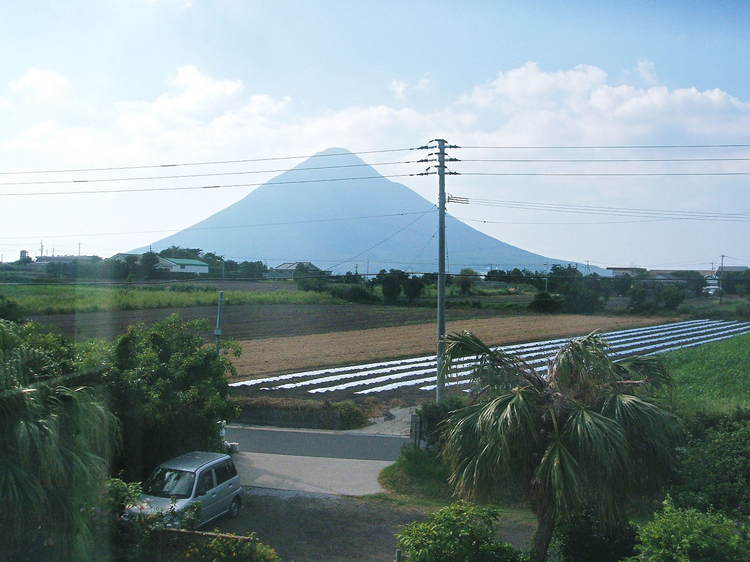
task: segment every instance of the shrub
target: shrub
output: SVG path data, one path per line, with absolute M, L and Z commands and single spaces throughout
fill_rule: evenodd
M 424 403 L 416 410 L 421 420 L 421 430 L 422 438 L 425 439 L 428 447 L 432 447 L 439 446 L 441 442 L 441 428 L 440 424 L 449 417 L 452 412 L 465 406 L 468 404 L 468 397 L 461 395 L 452 394 L 447 396 L 444 400 L 439 403 L 431 402 Z
M 399 547 L 409 562 L 509 562 L 522 560 L 521 553 L 508 544 L 496 540 L 495 524 L 499 516 L 497 509 L 482 507 L 466 502 L 457 502 L 441 509 L 432 515 L 424 522 L 414 522 L 406 525 L 397 537 Z
M 401 449 L 401 453 L 395 463 L 385 468 L 381 473 L 380 480 L 384 487 L 395 493 L 431 499 L 448 500 L 452 497 L 452 491 L 448 483 L 450 473 L 448 467 L 434 450 L 418 448 L 411 444 L 404 444 Z
M 529 310 L 536 312 L 549 313 L 559 312 L 562 307 L 563 301 L 559 296 L 554 296 L 547 292 L 543 291 L 537 293 L 532 301 L 528 306 Z
M 333 407 L 340 413 L 340 425 L 338 429 L 354 429 L 363 427 L 368 425 L 369 421 L 368 417 L 360 407 L 350 400 L 333 403 Z
M 332 296 L 345 301 L 363 304 L 369 304 L 376 303 L 380 301 L 378 297 L 360 285 L 344 286 L 328 285 L 327 290 Z
M 570 313 L 584 313 L 589 314 L 594 313 L 604 308 L 605 300 L 598 292 L 578 284 L 570 285 L 567 293 L 565 293 L 562 305 L 563 312 Z
M 273 548 L 258 541 L 254 533 L 247 537 L 251 540 L 242 540 L 246 537 L 218 536 L 206 542 L 193 544 L 185 554 L 185 559 L 209 562 L 240 561 L 245 562 L 280 562 L 281 559 Z
M 556 536 L 560 549 L 561 556 L 564 561 L 577 562 L 616 562 L 633 554 L 636 541 L 636 528 L 630 523 L 613 528 L 606 526 L 593 510 L 589 509 L 581 513 L 569 515 L 557 526 Z
M 704 434 L 691 437 L 681 454 L 677 474 L 677 483 L 673 490 L 676 503 L 683 507 L 693 507 L 701 509 L 713 507 L 733 515 L 750 515 L 750 421 L 737 421 L 724 417 L 716 426 L 707 428 Z M 741 416 L 747 410 L 739 410 L 737 417 Z
M 667 498 L 662 512 L 656 514 L 653 520 L 640 528 L 639 533 L 640 544 L 635 547 L 639 554 L 631 560 L 646 560 L 650 562 L 730 562 L 750 559 L 750 541 L 747 536 L 747 530 L 738 528 L 732 520 L 719 513 L 704 513 L 694 509 L 681 509 L 673 506 L 671 500 Z
M 17 303 L 1 295 L 0 296 L 0 319 L 4 319 L 16 322 L 22 320 L 22 309 Z

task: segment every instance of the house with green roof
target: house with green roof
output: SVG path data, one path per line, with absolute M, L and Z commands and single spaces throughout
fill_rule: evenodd
M 200 260 L 195 259 L 164 257 L 159 256 L 156 269 L 163 271 L 167 271 L 175 273 L 209 274 L 209 264 Z

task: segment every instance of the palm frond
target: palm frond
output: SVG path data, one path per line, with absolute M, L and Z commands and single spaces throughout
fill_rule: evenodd
M 600 388 L 616 380 L 613 364 L 607 353 L 607 344 L 593 331 L 586 336 L 569 341 L 560 349 L 551 363 L 548 373 L 548 379 L 551 386 L 572 399 L 590 404 L 596 397 Z
M 565 442 L 579 461 L 587 466 L 587 473 L 591 472 L 608 479 L 626 470 L 629 448 L 624 429 L 617 421 L 579 404 L 573 404 L 563 427 L 563 435 Z
M 537 388 L 541 388 L 545 385 L 532 367 L 519 357 L 490 347 L 474 334 L 467 331 L 447 334 L 444 340 L 446 344 L 444 360 L 441 373 L 446 377 L 450 377 L 454 368 L 456 361 L 461 358 L 472 357 L 475 361 L 472 376 L 481 393 L 487 390 L 498 392 L 505 391 L 517 385 L 531 385 Z
M 654 388 L 672 387 L 672 379 L 667 369 L 666 364 L 662 358 L 657 356 L 638 356 L 629 358 L 615 364 L 615 369 L 616 373 L 623 383 L 639 383 L 646 384 Z
M 546 498 L 550 502 L 553 513 L 560 513 L 571 510 L 580 505 L 585 495 L 586 489 L 582 468 L 572 452 L 564 443 L 560 435 L 552 439 L 545 451 L 535 471 L 533 485 L 539 495 Z

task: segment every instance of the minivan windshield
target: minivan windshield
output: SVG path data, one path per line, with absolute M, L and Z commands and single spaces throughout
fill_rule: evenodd
M 152 496 L 163 497 L 187 498 L 191 496 L 195 477 L 195 473 L 162 467 L 158 467 L 152 474 L 145 483 L 143 489 L 144 493 Z

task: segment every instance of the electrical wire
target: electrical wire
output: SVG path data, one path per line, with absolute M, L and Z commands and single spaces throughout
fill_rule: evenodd
M 490 162 L 513 163 L 596 163 L 600 162 L 611 163 L 618 163 L 669 162 L 693 162 L 750 161 L 750 158 L 684 158 L 632 159 L 621 158 L 615 159 L 561 159 L 539 158 L 517 159 L 463 159 L 462 157 L 461 162 Z
M 576 150 L 583 149 L 677 149 L 708 148 L 750 148 L 750 144 L 735 143 L 737 144 L 695 144 L 691 145 L 685 144 L 681 145 L 677 144 L 651 145 L 592 145 L 562 146 L 558 145 L 538 146 L 514 146 L 510 145 L 498 146 L 461 146 L 456 148 L 469 149 L 538 149 L 551 150 L 555 149 L 565 150 L 572 149 Z
M 80 168 L 52 169 L 10 171 L 0 171 L 0 175 L 42 174 L 47 173 L 66 173 L 141 169 L 209 165 L 216 165 L 289 160 L 352 155 L 401 152 L 420 150 L 420 146 L 402 148 L 362 151 L 305 155 L 250 158 L 230 160 L 205 161 L 153 164 Z
M 460 172 L 460 175 L 467 176 L 527 176 L 570 177 L 616 177 L 639 176 L 745 176 L 750 175 L 750 172 L 605 172 L 601 173 L 593 172 Z
M 213 230 L 238 229 L 258 227 L 279 226 L 314 223 L 323 223 L 365 219 L 427 214 L 435 211 L 431 209 L 427 211 L 409 211 L 385 214 L 342 217 L 314 219 L 308 219 L 296 221 L 275 222 L 207 227 L 192 227 L 137 231 L 100 232 L 96 233 L 83 233 L 56 235 L 33 235 L 6 237 L 0 237 L 0 240 L 21 240 L 29 238 L 42 239 L 51 239 L 98 236 L 113 236 L 137 234 L 153 234 L 169 232 L 183 232 Z
M 365 163 L 327 166 L 265 170 L 239 171 L 218 172 L 191 174 L 152 176 L 130 177 L 100 178 L 86 179 L 42 180 L 15 182 L 0 182 L 0 186 L 31 185 L 39 185 L 73 183 L 92 183 L 172 179 L 177 179 L 203 177 L 257 174 L 268 173 L 280 173 L 322 170 L 345 168 L 407 164 L 417 163 L 417 160 L 406 160 L 408 161 L 386 162 L 382 162 L 370 164 Z
M 382 175 L 339 178 L 326 178 L 318 179 L 262 182 L 235 184 L 204 185 L 202 186 L 181 186 L 146 188 L 91 190 L 76 190 L 45 192 L 28 192 L 0 193 L 0 197 L 66 195 L 91 194 L 124 193 L 137 193 L 167 191 L 182 191 L 227 188 L 258 187 L 258 186 L 300 184 L 326 182 L 349 181 L 386 178 L 420 176 L 425 174 L 417 173 Z

